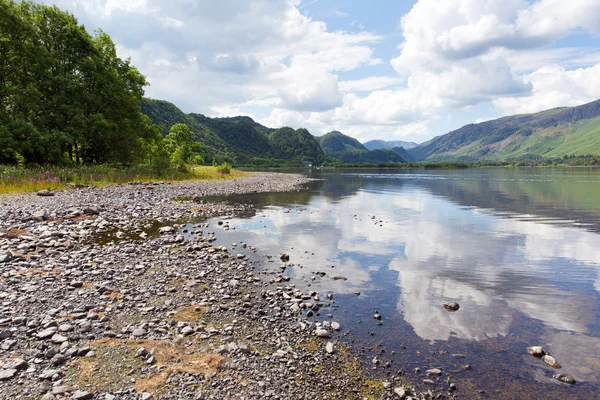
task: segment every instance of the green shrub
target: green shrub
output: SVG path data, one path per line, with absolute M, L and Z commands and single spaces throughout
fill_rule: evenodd
M 232 167 L 227 162 L 223 162 L 222 164 L 216 167 L 217 171 L 225 175 L 229 175 L 231 172 Z

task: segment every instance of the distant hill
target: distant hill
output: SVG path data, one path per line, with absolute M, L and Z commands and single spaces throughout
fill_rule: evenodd
M 372 140 L 364 143 L 365 148 L 369 150 L 384 149 L 393 149 L 396 147 L 402 147 L 407 150 L 414 148 L 418 146 L 418 144 L 413 142 L 399 141 Z
M 335 158 L 343 163 L 356 164 L 365 164 L 363 163 L 376 164 L 403 163 L 407 161 L 397 152 L 390 149 L 378 149 L 374 151 L 369 150 L 357 140 L 338 131 L 332 131 L 325 135 L 318 138 L 321 147 L 326 156 Z
M 511 116 L 476 124 L 471 124 L 449 133 L 435 138 L 410 150 L 409 154 L 417 161 L 459 161 L 502 160 L 537 157 L 548 158 L 558 158 L 566 156 L 600 155 L 600 100 L 580 106 L 567 108 L 558 108 L 533 114 Z
M 301 165 L 302 159 L 317 164 L 324 162 L 325 156 L 317 140 L 305 129 L 296 130 L 289 128 L 271 129 L 257 123 L 249 117 L 242 116 L 229 118 L 212 118 L 199 114 L 185 114 L 173 104 L 162 100 L 143 99 L 141 103 L 142 112 L 161 128 L 163 135 L 167 134 L 171 126 L 177 123 L 186 123 L 195 135 L 195 139 L 203 144 L 205 161 L 210 163 L 213 159 L 218 162 L 227 161 L 237 164 L 270 165 Z
M 338 131 L 333 131 L 322 136 L 317 138 L 321 147 L 326 155 L 330 155 L 342 152 L 348 149 L 365 150 L 368 149 L 364 146 L 357 140 L 349 136 L 345 135 Z

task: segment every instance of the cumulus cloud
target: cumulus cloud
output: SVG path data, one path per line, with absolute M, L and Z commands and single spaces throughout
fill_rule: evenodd
M 565 3 L 559 0 L 418 0 L 409 13 L 401 17 L 400 27 L 403 37 L 394 53 L 378 52 L 383 36 L 353 25 L 353 32 L 332 30 L 325 22 L 307 17 L 299 0 L 189 0 L 173 2 L 165 0 L 134 0 L 126 2 L 114 0 L 41 0 L 56 4 L 74 13 L 90 30 L 100 27 L 109 33 L 118 45 L 120 55 L 130 58 L 150 80 L 147 96 L 172 101 L 187 112 L 199 112 L 211 115 L 247 114 L 271 126 L 308 127 L 315 135 L 337 129 L 363 140 L 379 138 L 395 139 L 424 139 L 443 132 L 433 132 L 431 126 L 456 111 L 490 103 L 496 107 L 498 116 L 516 112 L 537 111 L 547 107 L 579 104 L 599 97 L 600 52 L 597 47 L 554 48 L 554 42 L 571 34 L 594 35 L 600 33 L 600 3 L 596 0 L 573 0 Z

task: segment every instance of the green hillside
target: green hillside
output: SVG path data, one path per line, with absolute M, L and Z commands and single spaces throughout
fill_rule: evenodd
M 188 125 L 194 134 L 195 140 L 203 144 L 203 158 L 210 163 L 214 160 L 218 163 L 225 161 L 239 165 L 302 165 L 301 161 L 305 160 L 318 164 L 322 163 L 325 157 L 317 140 L 305 129 L 295 130 L 291 128 L 271 129 L 257 123 L 249 117 L 242 116 L 229 118 L 210 118 L 200 114 L 186 114 L 171 103 L 164 101 L 144 98 L 141 102 L 141 109 L 162 131 L 165 136 L 174 123 L 183 123 Z
M 377 149 L 372 152 L 357 140 L 338 131 L 334 131 L 318 138 L 318 140 L 324 153 L 327 157 L 336 159 L 339 162 L 349 164 L 378 164 L 405 163 L 407 160 L 402 155 L 395 151 L 390 149 Z
M 501 160 L 532 157 L 555 158 L 567 156 L 600 155 L 600 100 L 580 106 L 568 108 L 558 108 L 534 114 L 511 116 L 476 124 L 471 124 L 449 133 L 426 142 L 408 152 L 416 161 L 460 161 Z
M 323 136 L 317 138 L 321 147 L 326 155 L 332 155 L 337 154 L 349 149 L 364 150 L 368 150 L 359 141 L 349 136 L 345 135 L 340 132 L 336 131 L 332 131 Z

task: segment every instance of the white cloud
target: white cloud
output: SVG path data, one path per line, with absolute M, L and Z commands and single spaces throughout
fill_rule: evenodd
M 598 82 L 600 51 L 597 46 L 552 48 L 552 43 L 573 33 L 587 35 L 600 33 L 600 2 L 596 0 L 574 0 L 567 2 L 556 0 L 418 0 L 410 12 L 403 16 L 380 16 L 384 18 L 400 18 L 403 37 L 396 54 L 379 50 L 378 45 L 385 38 L 353 22 L 353 30 L 359 26 L 360 32 L 332 31 L 325 22 L 301 14 L 312 2 L 296 0 L 193 0 L 173 2 L 165 0 L 136 0 L 125 2 L 114 0 L 54 0 L 56 4 L 74 13 L 89 30 L 100 27 L 109 33 L 118 45 L 120 56 L 132 56 L 132 61 L 150 80 L 147 96 L 171 101 L 188 112 L 199 112 L 211 115 L 248 114 L 271 126 L 306 127 L 316 134 L 339 130 L 363 140 L 376 139 L 426 139 L 433 133 L 431 125 L 442 116 L 490 102 L 502 113 L 537 111 L 547 107 L 578 104 L 600 97 Z M 346 17 L 338 12 L 330 18 Z M 261 107 L 261 115 L 256 114 L 256 106 Z
M 525 113 L 535 112 L 562 106 L 573 106 L 600 99 L 600 63 L 590 68 L 582 68 L 570 71 L 558 65 L 544 67 L 524 77 L 525 82 L 530 82 L 533 88 L 533 93 L 525 100 L 514 98 L 500 98 L 493 103 L 506 114 Z

